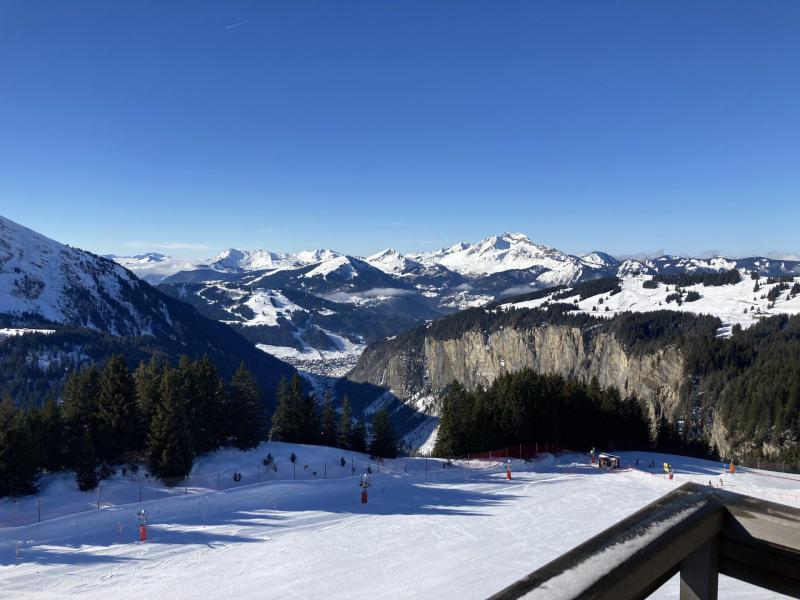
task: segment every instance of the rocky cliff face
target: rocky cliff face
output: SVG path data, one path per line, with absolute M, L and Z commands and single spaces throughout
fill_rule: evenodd
M 438 339 L 421 334 L 389 340 L 368 348 L 349 377 L 352 381 L 377 385 L 389 389 L 401 400 L 440 390 L 456 379 L 469 389 L 491 384 L 493 380 L 504 373 L 530 368 L 540 372 L 558 374 L 566 378 L 597 379 L 602 386 L 615 386 L 625 395 L 636 395 L 653 418 L 663 413 L 670 418 L 678 407 L 681 387 L 686 379 L 683 356 L 677 348 L 669 346 L 651 353 L 628 353 L 613 334 L 584 331 L 577 327 L 549 325 L 523 330 L 507 328 L 488 334 L 471 329 L 452 339 Z

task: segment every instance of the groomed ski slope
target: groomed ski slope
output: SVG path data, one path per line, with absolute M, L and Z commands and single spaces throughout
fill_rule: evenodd
M 506 482 L 501 464 L 471 461 L 445 470 L 437 460 L 413 459 L 386 461 L 380 474 L 374 473 L 368 505 L 360 504 L 356 476 L 322 479 L 309 475 L 296 481 L 275 480 L 227 490 L 193 493 L 70 515 L 32 525 L 0 530 L 0 589 L 7 598 L 228 598 L 482 598 L 500 589 L 685 482 L 713 483 L 800 507 L 800 476 L 744 470 L 734 475 L 724 474 L 719 463 L 644 453 L 624 453 L 623 460 L 630 466 L 638 457 L 642 466 L 654 460 L 659 469 L 607 472 L 591 467 L 583 455 L 543 456 L 534 463 L 513 462 L 513 481 Z M 205 469 L 249 465 L 269 452 L 278 460 L 280 473 L 290 477 L 289 453 L 296 452 L 300 463 L 322 463 L 356 455 L 329 448 L 266 443 L 254 451 L 242 453 L 227 451 L 202 459 Z M 774 594 L 722 577 L 720 598 L 776 598 Z M 148 543 L 136 544 L 136 511 L 142 506 L 151 515 Z M 655 598 L 678 598 L 676 578 L 656 593 Z M 659 470 L 663 461 L 671 462 L 678 475 L 670 482 Z

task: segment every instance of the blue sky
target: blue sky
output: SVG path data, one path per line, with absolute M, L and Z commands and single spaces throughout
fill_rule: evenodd
M 61 241 L 102 253 L 133 254 L 153 249 L 180 256 L 206 256 L 228 246 L 294 251 L 326 246 L 361 255 L 393 245 L 402 251 L 433 248 L 511 230 L 571 252 L 601 249 L 617 254 L 644 252 L 759 254 L 773 252 L 800 253 L 800 35 L 800 2 L 704 1 L 413 1 L 309 2 L 301 1 L 51 2 L 6 0 L 0 4 L 0 213 Z

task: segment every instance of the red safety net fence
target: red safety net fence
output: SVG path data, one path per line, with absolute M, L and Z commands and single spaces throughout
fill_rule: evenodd
M 568 450 L 561 445 L 553 443 L 536 443 L 532 445 L 518 444 L 496 449 L 481 452 L 471 453 L 461 458 L 470 459 L 477 459 L 500 460 L 508 458 L 514 458 L 528 460 L 535 458 L 537 454 L 544 453 L 549 453 L 553 454 Z

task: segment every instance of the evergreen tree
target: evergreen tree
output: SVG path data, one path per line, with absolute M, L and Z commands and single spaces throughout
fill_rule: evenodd
M 353 426 L 351 433 L 350 449 L 354 451 L 363 453 L 367 451 L 366 434 L 366 428 L 363 419 L 359 419 L 355 426 Z
M 136 401 L 134 382 L 123 357 L 115 354 L 107 362 L 100 376 L 97 417 L 99 438 L 98 454 L 102 461 L 113 463 L 119 462 L 126 451 L 143 447 L 143 442 L 139 435 L 139 418 Z
M 292 398 L 286 378 L 282 377 L 278 385 L 276 392 L 277 406 L 272 418 L 272 424 L 270 432 L 270 439 L 276 441 L 293 442 L 297 440 L 297 424 L 294 419 L 292 413 Z
M 304 392 L 302 382 L 299 376 L 295 374 L 289 384 L 283 378 L 278 387 L 278 405 L 273 416 L 272 425 L 270 436 L 272 440 L 294 443 L 317 443 L 320 425 L 317 410 L 316 402 L 313 397 Z
M 301 440 L 302 443 L 317 444 L 320 442 L 320 431 L 321 427 L 319 411 L 316 399 L 314 395 L 301 392 L 301 398 L 299 407 Z
M 190 472 L 193 459 L 193 446 L 186 402 L 181 393 L 181 383 L 179 374 L 174 369 L 166 368 L 162 374 L 159 395 L 159 401 L 155 408 L 152 420 L 147 449 L 148 463 L 152 472 L 161 478 L 171 478 L 184 477 Z
M 397 455 L 397 448 L 393 430 L 390 421 L 388 412 L 382 409 L 376 412 L 373 419 L 372 435 L 372 439 L 369 450 L 371 455 L 386 458 L 395 458 Z
M 31 416 L 30 421 L 38 463 L 40 467 L 50 472 L 58 471 L 65 466 L 64 445 L 64 424 L 61 413 L 61 407 L 53 400 L 47 402 L 43 408 L 34 412 Z
M 229 402 L 228 408 L 231 412 L 233 427 L 232 431 L 233 443 L 236 447 L 243 450 L 257 446 L 264 437 L 264 419 L 263 408 L 261 404 L 261 392 L 253 376 L 242 361 L 231 382 Z
M 83 428 L 79 434 L 82 437 L 74 441 L 76 445 L 73 449 L 71 455 L 71 462 L 75 473 L 75 477 L 78 487 L 82 491 L 87 491 L 96 488 L 99 480 L 98 473 L 98 460 L 95 451 L 94 443 L 88 428 Z
M 345 394 L 342 404 L 342 412 L 338 429 L 338 441 L 337 445 L 341 448 L 346 449 L 353 449 L 352 445 L 353 439 L 352 414 L 349 398 Z
M 150 422 L 152 418 L 155 407 L 159 402 L 159 391 L 161 382 L 162 366 L 154 355 L 148 363 L 141 361 L 134 374 L 135 389 L 138 412 L 140 418 L 139 431 L 145 440 L 150 428 Z
M 93 364 L 83 371 L 71 375 L 65 386 L 62 411 L 64 423 L 64 446 L 66 451 L 67 465 L 73 468 L 80 490 L 91 489 L 96 486 L 98 461 L 97 455 L 98 433 L 97 407 L 100 390 L 100 373 Z
M 201 359 L 193 363 L 186 362 L 179 367 L 184 379 L 184 393 L 188 400 L 192 430 L 192 435 L 196 455 L 214 450 L 224 443 L 226 437 L 230 430 L 226 431 L 223 415 L 225 411 L 230 409 L 225 396 L 224 384 L 218 374 L 215 366 L 208 356 L 204 355 Z
M 475 440 L 471 440 L 471 433 L 469 426 L 471 419 L 471 404 L 465 397 L 466 393 L 462 385 L 455 380 L 448 388 L 441 401 L 439 433 L 436 440 L 434 451 L 437 456 L 454 457 L 465 455 Z
M 15 407 L 10 396 L 6 395 L 0 406 L 0 496 L 15 495 L 31 493 L 35 490 L 34 485 L 37 473 L 36 456 L 31 437 L 29 427 L 23 412 Z
M 326 391 L 324 398 L 324 403 L 320 421 L 320 444 L 327 446 L 335 446 L 337 442 L 337 434 L 338 436 L 336 414 L 333 406 L 333 402 L 330 393 Z

